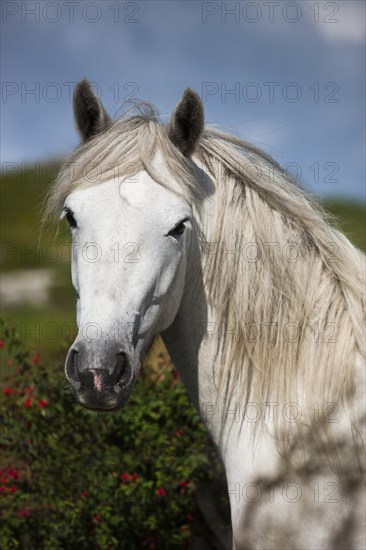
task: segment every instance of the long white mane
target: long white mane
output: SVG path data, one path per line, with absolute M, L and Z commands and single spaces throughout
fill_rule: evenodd
M 331 403 L 342 404 L 352 399 L 355 390 L 354 371 L 356 361 L 365 358 L 364 318 L 365 308 L 365 258 L 344 235 L 329 225 L 327 216 L 309 195 L 293 182 L 273 160 L 243 141 L 210 129 L 203 138 L 199 152 L 205 165 L 212 168 L 217 184 L 217 202 L 220 206 L 211 240 L 216 248 L 207 258 L 207 294 L 214 304 L 219 316 L 218 328 L 222 336 L 220 342 L 223 358 L 220 376 L 222 381 L 229 381 L 228 394 L 239 384 L 242 390 L 240 403 L 253 401 L 261 404 L 274 401 L 282 405 L 293 402 L 301 406 L 303 415 L 311 401 L 325 406 Z M 312 415 L 308 409 L 307 422 L 312 423 Z

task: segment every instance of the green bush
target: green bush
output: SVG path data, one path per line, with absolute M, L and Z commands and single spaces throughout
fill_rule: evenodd
M 82 409 L 75 403 L 65 380 L 62 362 L 44 365 L 38 355 L 32 356 L 17 339 L 15 329 L 4 328 L 1 346 L 7 345 L 13 357 L 13 371 L 6 379 L 2 389 L 2 407 L 1 522 L 0 547 L 4 550 L 9 548 L 78 549 L 95 549 L 210 548 L 210 533 L 194 497 L 198 483 L 209 483 L 218 467 L 203 427 L 167 357 L 161 353 L 159 359 L 162 375 L 156 381 L 157 373 L 147 366 L 141 376 L 125 410 L 114 414 L 93 413 Z

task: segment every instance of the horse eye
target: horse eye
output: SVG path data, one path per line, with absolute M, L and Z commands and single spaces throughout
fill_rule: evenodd
M 77 226 L 76 220 L 75 219 L 71 211 L 70 210 L 66 210 L 66 218 L 68 223 L 71 229 L 72 228 L 76 228 Z
M 167 234 L 174 237 L 181 236 L 184 232 L 186 226 L 185 224 L 187 220 L 188 222 L 188 218 L 187 218 L 183 220 L 174 228 Z

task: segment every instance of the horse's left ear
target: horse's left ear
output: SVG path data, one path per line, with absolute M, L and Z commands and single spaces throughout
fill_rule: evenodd
M 198 94 L 189 88 L 187 88 L 173 113 L 168 129 L 170 139 L 183 154 L 189 158 L 194 152 L 204 129 L 204 110 L 202 102 Z
M 90 83 L 87 79 L 82 79 L 77 85 L 74 92 L 73 101 L 74 118 L 77 129 L 83 142 L 88 140 L 98 134 L 103 132 L 109 127 L 111 120 L 98 97 L 94 91 Z

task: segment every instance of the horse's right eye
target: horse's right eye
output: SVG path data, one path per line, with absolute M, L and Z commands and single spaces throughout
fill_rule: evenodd
M 66 218 L 68 223 L 71 229 L 72 228 L 76 228 L 77 226 L 77 224 L 72 212 L 70 210 L 66 210 Z

